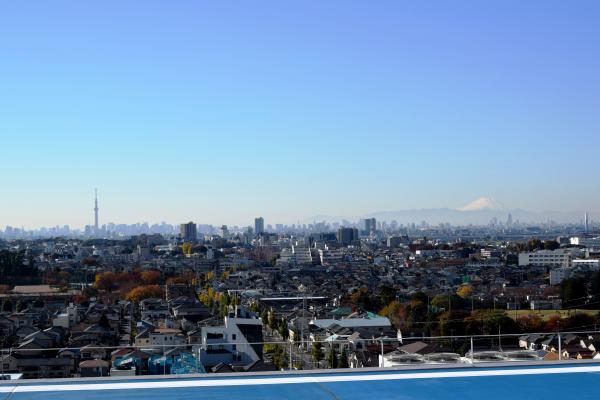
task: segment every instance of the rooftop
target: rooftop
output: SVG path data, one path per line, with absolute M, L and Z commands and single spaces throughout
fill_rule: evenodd
M 325 399 L 406 398 L 417 400 L 424 399 L 453 399 L 459 396 L 466 399 L 508 399 L 523 400 L 533 398 L 556 399 L 573 398 L 575 393 L 578 399 L 597 398 L 596 385 L 600 370 L 600 364 L 591 362 L 574 364 L 546 362 L 517 366 L 502 364 L 488 364 L 484 367 L 471 366 L 448 367 L 406 367 L 401 370 L 379 369 L 306 373 L 302 372 L 226 374 L 217 377 L 205 374 L 174 377 L 112 378 L 69 379 L 57 381 L 7 381 L 0 383 L 0 399 L 23 400 L 43 398 L 47 400 L 71 400 L 83 398 L 87 400 L 148 400 L 169 398 L 254 399 L 276 398 L 281 399 L 309 398 L 315 400 Z

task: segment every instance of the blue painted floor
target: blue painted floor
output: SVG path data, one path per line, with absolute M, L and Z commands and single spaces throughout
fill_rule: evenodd
M 312 377 L 327 376 L 341 377 L 346 380 L 342 382 L 310 382 L 311 375 L 290 375 L 294 378 L 307 377 L 306 383 L 259 384 L 174 388 L 100 389 L 71 391 L 67 390 L 53 391 L 51 382 L 40 392 L 26 392 L 0 393 L 0 400 L 29 400 L 33 399 L 54 400 L 143 400 L 166 399 L 172 400 L 187 399 L 249 399 L 263 400 L 300 399 L 309 400 L 332 399 L 409 399 L 413 400 L 432 399 L 526 400 L 539 399 L 600 399 L 600 372 L 587 372 L 523 375 L 528 368 L 499 368 L 491 369 L 477 368 L 477 371 L 508 371 L 508 375 L 496 376 L 442 377 L 438 378 L 387 380 L 352 381 L 352 377 L 370 375 L 375 378 L 391 374 L 411 375 L 416 371 L 316 375 Z M 142 386 L 156 382 L 158 380 L 138 381 L 126 381 L 104 380 L 91 382 L 74 380 L 68 383 L 76 388 L 81 384 L 97 383 L 102 384 L 109 383 L 138 384 L 143 381 Z M 192 380 L 212 380 L 216 385 L 229 382 L 233 379 L 247 379 L 248 377 L 231 378 L 227 377 L 211 378 L 196 378 Z M 33 386 L 42 384 L 20 381 L 20 387 Z M 435 370 L 434 372 L 445 371 L 454 372 L 458 370 Z M 287 375 L 275 375 L 270 377 L 281 378 Z M 179 379 L 176 381 L 191 381 L 192 379 Z M 2 385 L 0 389 L 7 390 L 7 385 Z M 251 379 L 267 378 L 262 376 Z M 433 372 L 428 370 L 419 372 Z

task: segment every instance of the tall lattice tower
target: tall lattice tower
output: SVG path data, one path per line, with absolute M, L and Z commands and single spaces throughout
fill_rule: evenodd
M 97 234 L 99 233 L 99 213 L 98 202 L 97 189 L 95 189 L 95 194 L 94 213 L 94 233 Z

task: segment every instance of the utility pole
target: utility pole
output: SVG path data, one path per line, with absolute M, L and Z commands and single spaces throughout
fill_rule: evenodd
M 562 360 L 562 347 L 560 331 L 560 320 L 557 320 L 557 324 L 558 342 L 558 356 L 559 360 Z
M 502 351 L 501 340 L 501 327 L 499 323 L 498 327 L 498 331 L 499 347 L 499 351 Z

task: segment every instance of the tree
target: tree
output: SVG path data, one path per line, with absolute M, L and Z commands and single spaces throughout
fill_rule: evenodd
M 459 309 L 464 307 L 464 300 L 459 296 L 455 294 L 451 294 L 445 295 L 446 294 L 436 295 L 432 300 L 431 303 L 434 307 L 448 311 L 452 309 Z
M 24 311 L 27 307 L 27 303 L 20 300 L 18 300 L 16 306 L 16 311 L 19 312 Z
M 318 367 L 319 362 L 323 359 L 322 345 L 321 342 L 315 341 L 312 346 L 311 353 L 314 362 Z
M 362 310 L 370 311 L 374 311 L 380 308 L 380 299 L 374 296 L 371 296 L 369 289 L 365 287 L 358 289 L 351 294 L 350 300 L 354 305 Z
M 284 318 L 283 318 L 280 323 L 278 329 L 279 334 L 280 334 L 283 339 L 283 340 L 287 340 L 289 337 L 289 330 L 287 320 Z
M 276 324 L 276 320 L 273 312 L 271 310 L 268 315 L 268 326 L 271 330 L 275 330 L 277 326 Z
M 334 369 L 338 367 L 337 353 L 336 352 L 333 345 L 331 345 L 330 348 L 327 358 L 327 365 L 329 369 Z
M 469 335 L 472 334 L 480 334 L 491 335 L 498 334 L 499 330 L 503 333 L 520 333 L 521 329 L 515 320 L 507 316 L 506 312 L 499 310 L 478 310 L 464 319 L 465 327 L 465 333 Z
M 349 367 L 348 360 L 348 356 L 345 347 L 343 347 L 340 356 L 338 366 L 338 368 L 347 368 Z
M 188 242 L 182 244 L 182 250 L 185 255 L 191 255 L 192 253 L 193 248 L 193 244 Z
M 381 309 L 378 314 L 389 318 L 392 324 L 397 327 L 401 327 L 407 318 L 407 314 L 406 307 L 398 301 L 394 300 Z
M 465 299 L 472 295 L 473 289 L 474 288 L 470 285 L 463 285 L 461 286 L 460 286 L 456 293 L 457 295 L 463 299 Z
M 394 288 L 387 286 L 382 286 L 379 292 L 379 296 L 381 301 L 384 306 L 387 305 L 393 301 L 396 300 L 396 291 Z
M 33 307 L 38 308 L 43 308 L 45 304 L 43 300 L 39 298 L 33 302 Z
M 95 277 L 94 287 L 99 290 L 108 291 L 112 291 L 117 289 L 117 278 L 116 273 L 109 271 L 103 273 L 97 274 Z
M 522 331 L 527 332 L 542 332 L 544 329 L 544 322 L 540 316 L 536 315 L 525 315 L 527 316 L 520 317 L 518 321 Z
M 13 305 L 11 301 L 9 300 L 5 300 L 2 305 L 2 311 L 7 312 L 12 312 L 13 308 Z
M 271 357 L 273 361 L 273 364 L 277 370 L 281 370 L 285 369 L 287 363 L 286 362 L 285 352 L 280 345 L 266 344 L 263 347 L 263 352 Z
M 595 297 L 600 297 L 600 271 L 593 273 L 591 278 L 590 295 L 591 295 Z
M 139 302 L 140 301 L 149 298 L 160 298 L 164 297 L 164 291 L 162 287 L 158 285 L 142 285 L 135 288 L 128 292 L 125 298 L 129 301 Z
M 543 242 L 543 248 L 546 250 L 555 250 L 559 248 L 560 248 L 560 245 L 557 241 L 553 240 L 547 240 Z
M 470 314 L 462 310 L 453 310 L 451 311 L 446 311 L 438 317 L 439 321 L 438 327 L 440 336 L 449 336 L 464 335 L 465 331 L 465 326 L 464 319 Z
M 263 323 L 263 325 L 268 325 L 268 321 L 269 313 L 267 309 L 265 308 L 263 308 L 260 314 L 260 317 Z
M 563 307 L 579 305 L 583 305 L 586 303 L 587 291 L 585 282 L 582 278 L 576 277 L 575 278 L 565 279 L 561 284 L 561 297 L 563 301 Z
M 594 327 L 595 319 L 589 315 L 584 313 L 577 313 L 567 318 L 564 322 L 564 328 L 572 330 L 586 330 Z
M 99 319 L 98 324 L 101 327 L 106 329 L 110 329 L 110 326 L 109 321 L 106 315 L 106 314 L 103 313 Z
M 144 271 L 140 273 L 141 282 L 147 285 L 160 283 L 159 282 L 161 277 L 161 273 L 158 271 Z

